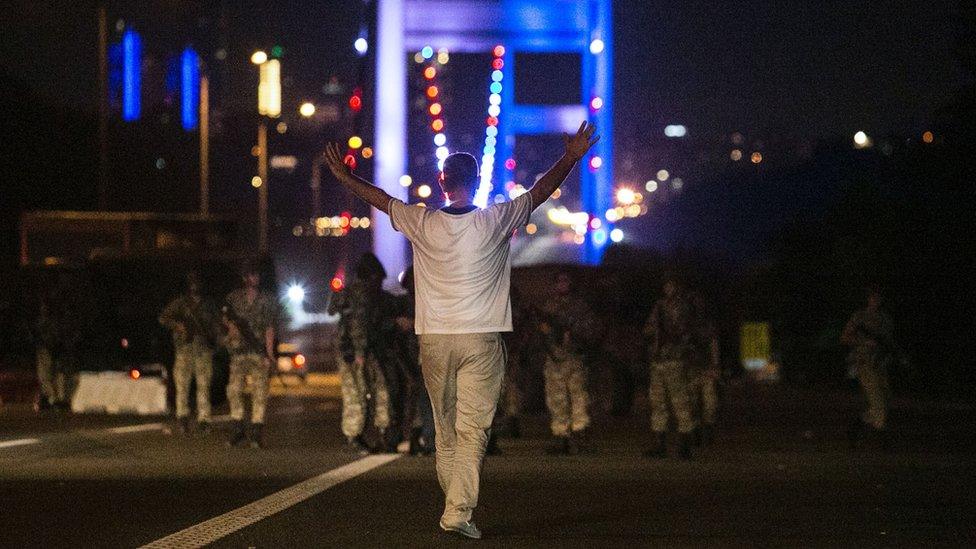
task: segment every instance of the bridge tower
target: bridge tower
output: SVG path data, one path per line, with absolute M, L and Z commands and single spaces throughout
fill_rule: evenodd
M 407 170 L 407 52 L 415 52 L 428 45 L 435 49 L 446 48 L 453 53 L 489 53 L 497 45 L 504 45 L 504 71 L 495 157 L 501 159 L 494 164 L 492 182 L 497 188 L 513 178 L 512 170 L 506 168 L 504 160 L 511 157 L 517 136 L 575 131 L 582 119 L 596 123 L 602 139 L 581 162 L 581 197 L 584 210 L 602 222 L 599 228 L 587 232 L 581 255 L 582 262 L 598 264 L 612 227 L 605 217 L 611 202 L 613 168 L 612 11 L 611 0 L 378 0 L 377 18 L 376 93 L 376 182 L 390 195 L 405 198 L 405 191 L 397 181 Z M 517 70 L 516 57 L 517 53 L 578 53 L 581 61 L 581 103 L 566 105 L 532 105 L 516 103 Z M 375 223 L 374 228 L 374 250 L 391 273 L 402 272 L 406 260 L 406 241 L 386 223 Z

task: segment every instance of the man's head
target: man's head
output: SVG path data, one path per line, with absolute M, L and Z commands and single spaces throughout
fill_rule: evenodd
M 184 278 L 186 293 L 194 297 L 200 295 L 202 286 L 199 274 L 195 271 L 189 271 Z
M 564 272 L 557 273 L 555 284 L 555 290 L 557 295 L 568 295 L 572 290 L 572 278 L 568 273 Z
M 880 308 L 883 302 L 883 296 L 880 287 L 874 285 L 870 285 L 866 288 L 867 306 L 869 310 L 876 310 Z
M 241 271 L 242 280 L 246 288 L 251 288 L 256 289 L 259 287 L 261 278 L 260 270 L 260 265 L 256 262 L 249 261 L 242 266 Z
M 680 278 L 676 272 L 669 271 L 664 274 L 663 281 L 663 292 L 666 297 L 672 297 L 679 293 L 682 286 Z
M 379 259 L 372 253 L 366 252 L 361 257 L 355 268 L 355 274 L 357 279 L 365 282 L 371 285 L 381 286 L 382 282 L 386 277 L 386 271 Z
M 461 198 L 473 200 L 479 185 L 479 174 L 477 161 L 470 153 L 458 152 L 450 155 L 445 159 L 440 179 L 440 184 L 443 192 L 451 197 L 455 201 Z

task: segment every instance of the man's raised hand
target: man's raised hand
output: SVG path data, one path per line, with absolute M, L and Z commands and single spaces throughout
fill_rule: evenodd
M 326 147 L 325 156 L 328 167 L 332 173 L 337 179 L 341 179 L 352 174 L 352 169 L 349 165 L 345 163 L 344 157 L 338 144 L 333 142 L 329 142 Z
M 600 136 L 598 135 L 594 137 L 595 129 L 595 125 L 584 121 L 574 136 L 564 133 L 563 138 L 567 155 L 577 161 L 581 159 L 595 143 L 599 142 Z

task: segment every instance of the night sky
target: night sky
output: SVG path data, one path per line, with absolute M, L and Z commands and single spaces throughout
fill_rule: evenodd
M 798 135 L 823 136 L 858 128 L 876 132 L 914 132 L 935 107 L 945 102 L 956 80 L 951 55 L 953 2 L 915 2 L 783 1 L 720 3 L 698 0 L 670 3 L 629 0 L 615 2 L 619 133 L 640 133 L 640 124 L 684 123 L 698 132 L 785 130 Z M 3 11 L 2 34 L 5 78 L 12 74 L 25 81 L 42 99 L 80 109 L 92 108 L 97 65 L 95 17 L 89 2 L 17 2 Z M 357 2 L 294 2 L 248 3 L 228 8 L 233 15 L 228 59 L 244 62 L 253 45 L 274 37 L 287 46 L 288 72 L 297 78 L 321 82 L 330 67 L 351 68 L 358 8 Z M 187 14 L 178 5 L 199 6 L 202 2 L 128 2 L 125 11 L 152 14 L 169 28 Z
M 731 132 L 741 132 L 751 139 L 848 139 L 859 129 L 874 135 L 917 136 L 926 128 L 936 110 L 945 105 L 960 82 L 953 54 L 955 1 L 915 2 L 779 1 L 723 3 L 695 0 L 674 3 L 622 0 L 615 3 L 615 71 L 618 178 L 644 178 L 663 153 L 646 146 L 648 135 L 660 137 L 664 124 L 685 124 L 691 137 L 710 143 L 726 143 Z M 284 48 L 285 109 L 294 109 L 302 99 L 314 99 L 332 74 L 348 83 L 355 80 L 357 61 L 352 47 L 364 11 L 361 2 L 223 2 L 227 22 L 221 44 L 212 15 L 218 13 L 221 1 L 136 0 L 108 3 L 110 29 L 120 17 L 143 33 L 146 50 L 169 56 L 191 42 L 207 57 L 223 47 L 228 55 L 222 65 L 224 126 L 227 130 L 224 153 L 242 159 L 243 164 L 222 174 L 216 165 L 213 191 L 228 209 L 253 208 L 248 171 L 256 72 L 247 59 L 253 50 L 280 43 Z M 90 125 L 89 140 L 76 146 L 94 152 L 97 57 L 97 31 L 94 2 L 16 1 L 2 12 L 0 91 L 38 109 L 37 121 L 20 118 L 14 132 L 42 133 L 39 143 L 48 143 L 48 134 L 58 136 L 67 115 Z M 87 209 L 93 207 L 95 155 L 77 152 L 81 159 L 63 160 L 71 169 L 50 169 L 38 176 L 37 191 L 20 192 L 20 203 L 31 208 Z M 76 148 L 70 139 L 47 151 L 32 144 L 21 147 L 20 170 L 38 158 L 63 156 L 65 147 Z M 537 71 L 519 82 L 519 87 L 560 88 L 559 71 Z M 450 91 L 460 97 L 466 82 L 483 82 L 485 75 L 464 73 L 460 59 Z M 185 209 L 191 193 L 173 190 L 162 198 L 171 209 Z M 455 100 L 456 105 L 484 105 L 484 85 Z M 448 124 L 480 130 L 483 112 L 480 107 L 468 118 Z M 278 192 L 274 202 L 308 203 L 300 197 Z M 472 131 L 454 147 L 478 146 Z M 69 179 L 78 185 L 68 194 L 58 193 Z M 294 219 L 306 214 L 304 209 L 292 212 Z M 174 172 L 171 178 L 193 179 Z

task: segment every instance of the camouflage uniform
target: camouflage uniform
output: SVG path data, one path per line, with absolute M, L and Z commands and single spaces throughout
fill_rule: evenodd
M 579 352 L 578 339 L 585 329 L 586 324 L 590 318 L 590 311 L 583 301 L 571 295 L 561 295 L 555 297 L 547 303 L 543 311 L 545 322 L 549 328 L 547 336 L 547 352 L 544 373 L 546 404 L 551 416 L 551 429 L 554 436 L 565 437 L 574 432 L 582 431 L 590 425 L 588 410 L 589 397 L 586 386 L 586 372 L 583 365 L 583 358 Z
M 691 394 L 692 403 L 703 426 L 712 426 L 715 422 L 718 403 L 717 390 L 717 377 L 719 369 L 719 344 L 716 327 L 711 321 L 703 320 L 697 330 L 697 338 L 694 355 Z
M 229 378 L 227 389 L 227 397 L 230 404 L 231 416 L 236 421 L 243 421 L 245 409 L 243 395 L 247 377 L 250 376 L 252 385 L 252 424 L 263 424 L 266 410 L 270 368 L 269 359 L 265 348 L 265 333 L 268 328 L 276 329 L 281 315 L 279 304 L 273 295 L 260 291 L 252 303 L 248 303 L 246 289 L 238 289 L 228 295 L 226 299 L 227 305 L 233 309 L 237 316 L 247 323 L 256 341 L 260 342 L 262 349 L 249 348 L 241 339 L 226 338 L 225 344 L 230 353 Z
M 372 423 L 383 434 L 391 425 L 391 402 L 389 386 L 396 382 L 390 371 L 384 368 L 381 361 L 388 361 L 386 354 L 386 345 L 391 341 L 394 315 L 392 296 L 381 290 L 370 291 L 366 284 L 357 280 L 334 296 L 329 306 L 329 314 L 340 314 L 337 333 L 337 363 L 339 367 L 343 403 L 341 432 L 351 440 L 361 435 L 365 427 L 369 401 L 372 401 Z
M 861 416 L 862 423 L 882 431 L 886 425 L 889 394 L 888 367 L 892 355 L 893 341 L 893 325 L 889 316 L 880 310 L 873 312 L 867 308 L 854 313 L 845 327 L 845 333 L 852 334 L 853 342 L 848 360 L 855 372 L 866 402 L 866 407 Z
M 216 330 L 217 309 L 213 303 L 203 298 L 194 299 L 186 294 L 172 300 L 164 309 L 159 317 L 159 323 L 172 331 L 175 355 L 173 369 L 173 375 L 176 392 L 176 418 L 183 418 L 189 416 L 189 392 L 192 379 L 196 378 L 197 417 L 199 422 L 209 422 L 211 417 L 210 387 L 213 374 L 213 349 L 212 344 Z M 181 324 L 185 331 L 177 329 Z
M 660 299 L 656 304 L 645 326 L 644 333 L 656 341 L 651 357 L 650 390 L 651 420 L 652 430 L 656 433 L 662 433 L 667 430 L 669 411 L 674 415 L 679 433 L 686 434 L 692 432 L 695 426 L 691 413 L 689 394 L 689 360 L 693 351 L 692 341 L 693 317 L 691 303 L 683 296 L 679 294 Z
M 35 324 L 36 350 L 36 371 L 41 390 L 41 395 L 46 405 L 55 405 L 64 401 L 66 397 L 66 380 L 61 364 L 62 358 L 57 351 L 59 342 L 58 324 L 47 304 L 42 304 Z

